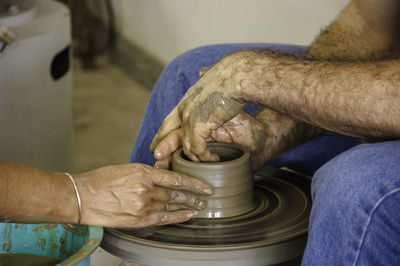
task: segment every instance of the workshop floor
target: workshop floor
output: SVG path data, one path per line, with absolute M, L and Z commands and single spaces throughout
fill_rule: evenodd
M 110 64 L 102 63 L 96 70 L 83 70 L 76 63 L 74 75 L 74 111 L 75 125 L 74 148 L 74 172 L 79 173 L 107 165 L 120 164 L 127 162 L 151 91 L 137 83 L 129 77 L 119 68 Z M 100 248 L 91 256 L 91 266 L 111 266 L 134 265 L 123 261 Z
M 75 121 L 74 152 L 74 172 L 81 172 L 108 165 L 127 163 L 138 130 L 146 107 L 149 96 L 151 91 L 137 83 L 129 77 L 119 68 L 110 64 L 103 64 L 95 70 L 84 70 L 75 66 L 74 79 L 74 115 Z

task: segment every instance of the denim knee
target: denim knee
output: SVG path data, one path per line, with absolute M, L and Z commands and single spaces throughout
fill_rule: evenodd
M 339 155 L 323 166 L 315 173 L 312 184 L 312 192 L 313 200 L 317 200 L 320 197 L 330 197 L 329 201 L 334 201 L 337 205 L 340 201 L 347 205 L 348 203 L 361 200 L 375 194 L 381 194 L 388 190 L 392 189 L 393 183 L 397 183 L 399 178 L 400 148 L 400 141 L 391 141 L 374 144 L 365 144 L 359 145 Z
M 386 259 L 388 261 L 399 260 L 391 251 L 398 252 L 400 245 L 382 239 L 398 239 L 398 221 L 397 208 L 400 198 L 394 198 L 400 189 L 400 141 L 391 141 L 374 144 L 364 144 L 353 148 L 337 156 L 322 167 L 315 173 L 312 184 L 313 205 L 310 219 L 309 238 L 303 261 L 303 265 L 373 265 L 371 257 L 380 260 Z M 384 254 L 385 251 L 391 253 L 384 258 L 379 254 Z M 392 232 L 387 234 L 382 238 L 382 232 Z

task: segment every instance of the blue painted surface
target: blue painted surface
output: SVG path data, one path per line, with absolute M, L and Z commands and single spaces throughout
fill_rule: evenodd
M 90 259 L 89 255 L 100 245 L 104 231 L 101 227 L 97 227 L 82 225 L 76 225 L 70 227 L 59 224 L 28 224 L 0 223 L 0 252 L 22 253 L 45 256 L 54 258 L 64 261 L 58 265 L 69 265 L 90 266 Z

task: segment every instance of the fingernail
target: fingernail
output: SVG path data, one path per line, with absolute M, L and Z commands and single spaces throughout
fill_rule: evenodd
M 187 214 L 186 213 L 186 217 L 190 218 L 194 216 L 194 213 L 192 212 Z
M 198 216 L 199 215 L 199 211 L 193 211 L 192 214 L 192 218 L 194 216 Z
M 162 155 L 160 151 L 156 151 L 158 152 L 155 152 L 155 156 L 159 158 L 161 158 Z
M 207 188 L 202 191 L 205 193 L 211 195 L 213 193 L 211 189 L 210 189 Z

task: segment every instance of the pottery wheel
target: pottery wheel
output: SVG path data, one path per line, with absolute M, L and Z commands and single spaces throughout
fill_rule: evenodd
M 127 260 L 146 265 L 265 265 L 280 263 L 298 257 L 303 253 L 307 238 L 308 222 L 311 207 L 310 190 L 311 179 L 302 175 L 279 169 L 265 167 L 254 176 L 255 183 L 254 194 L 256 203 L 254 208 L 247 213 L 235 217 L 214 219 L 194 219 L 185 223 L 132 230 L 105 229 L 102 247 L 109 252 Z

